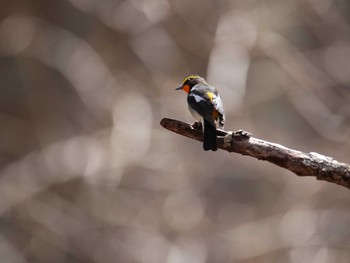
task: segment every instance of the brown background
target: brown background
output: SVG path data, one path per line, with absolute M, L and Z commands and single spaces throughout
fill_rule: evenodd
M 350 3 L 345 0 L 243 0 L 195 1 L 139 0 L 114 1 L 74 0 L 2 0 L 0 13 L 0 262 L 140 262 L 144 263 L 261 262 L 348 262 L 350 255 L 350 193 L 347 189 L 311 178 L 301 178 L 268 163 L 226 152 L 204 152 L 199 143 L 164 130 L 158 123 L 165 116 L 192 122 L 186 104 L 186 93 L 173 91 L 186 76 L 195 73 L 204 76 L 222 95 L 226 113 L 226 130 L 242 129 L 252 132 L 254 136 L 307 152 L 319 152 L 349 164 L 350 70 Z

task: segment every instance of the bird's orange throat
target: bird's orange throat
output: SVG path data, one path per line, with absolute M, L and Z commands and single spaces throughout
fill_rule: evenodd
M 188 94 L 190 90 L 190 86 L 186 84 L 187 85 L 184 85 L 182 89 Z

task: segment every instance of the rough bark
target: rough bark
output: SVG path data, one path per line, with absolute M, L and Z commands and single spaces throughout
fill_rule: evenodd
M 306 153 L 288 148 L 279 144 L 266 141 L 252 137 L 250 133 L 241 130 L 232 132 L 221 130 L 217 130 L 218 138 L 218 147 L 229 152 L 235 152 L 244 155 L 248 155 L 257 159 L 267 161 L 289 170 L 299 176 L 314 176 L 319 180 L 323 180 L 350 188 L 350 165 L 345 163 L 341 163 L 335 160 L 331 157 L 326 156 L 314 152 Z M 168 118 L 163 118 L 160 123 L 164 128 L 192 139 L 203 141 L 203 134 L 201 129 L 195 128 L 188 123 Z

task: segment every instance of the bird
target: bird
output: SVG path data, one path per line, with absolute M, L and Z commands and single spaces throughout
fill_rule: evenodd
M 210 150 L 215 151 L 218 149 L 217 142 L 217 138 L 216 129 L 218 128 L 223 129 L 225 122 L 224 109 L 222 100 L 220 95 L 218 91 L 212 86 L 208 84 L 204 78 L 198 75 L 190 75 L 184 79 L 181 85 L 174 90 L 181 90 L 185 91 L 188 95 L 187 96 L 188 107 L 190 112 L 195 119 L 202 124 L 204 134 L 203 143 L 203 148 L 206 152 Z

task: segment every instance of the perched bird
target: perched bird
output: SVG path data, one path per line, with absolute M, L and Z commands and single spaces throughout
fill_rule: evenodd
M 203 125 L 204 132 L 203 149 L 206 151 L 210 150 L 215 151 L 217 150 L 217 140 L 216 129 L 217 127 L 223 129 L 225 120 L 223 104 L 220 96 L 217 90 L 206 82 L 205 79 L 197 75 L 191 75 L 183 80 L 182 84 L 175 90 L 184 90 L 188 94 L 187 99 L 189 110 L 195 119 L 197 121 L 201 121 Z

